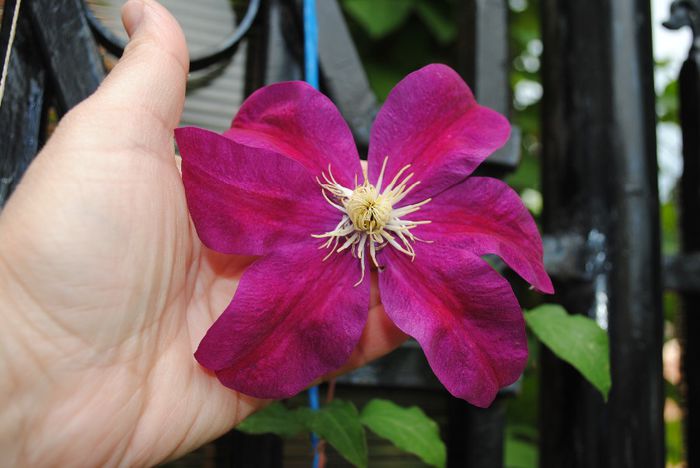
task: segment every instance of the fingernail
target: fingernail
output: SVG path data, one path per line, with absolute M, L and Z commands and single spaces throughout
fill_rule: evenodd
M 142 21 L 144 12 L 144 4 L 142 0 L 130 0 L 122 7 L 122 21 L 129 37 L 133 35 L 138 28 Z

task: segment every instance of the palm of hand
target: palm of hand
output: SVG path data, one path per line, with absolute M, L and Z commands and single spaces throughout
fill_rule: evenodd
M 227 429 L 261 404 L 223 387 L 194 361 L 192 353 L 199 339 L 232 297 L 239 277 L 252 259 L 220 256 L 202 246 L 189 222 L 182 185 L 167 134 L 163 131 L 166 144 L 147 148 L 123 140 L 119 145 L 105 144 L 105 137 L 116 122 L 136 117 L 121 111 L 92 120 L 90 133 L 98 138 L 82 139 L 79 146 L 73 143 L 87 106 L 82 106 L 62 126 L 28 173 L 2 218 L 3 257 L 9 280 L 4 282 L 8 294 L 23 302 L 23 316 L 14 317 L 16 330 L 26 330 L 16 343 L 27 358 L 16 365 L 18 374 L 28 375 L 41 386 L 60 385 L 52 389 L 52 398 L 62 401 L 57 409 L 51 400 L 33 408 L 33 431 L 27 439 L 39 447 L 46 440 L 51 448 L 43 455 L 26 446 L 27 461 L 56 463 L 63 454 L 68 461 L 76 453 L 89 456 L 88 465 L 100 465 L 118 460 L 130 460 L 129 464 L 149 464 L 192 448 Z M 97 420 L 88 433 L 81 419 Z M 62 428 L 55 433 L 46 433 L 45 428 Z

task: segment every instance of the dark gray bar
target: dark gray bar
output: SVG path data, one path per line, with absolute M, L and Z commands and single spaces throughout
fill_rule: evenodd
M 541 467 L 660 467 L 664 466 L 663 393 L 661 366 L 662 329 L 661 277 L 655 144 L 655 123 L 649 3 L 641 0 L 591 1 L 545 0 L 542 5 L 544 52 L 543 148 L 544 232 L 559 237 L 580 237 L 587 247 L 579 260 L 586 274 L 585 278 L 567 278 L 556 283 L 558 298 L 570 312 L 586 314 L 610 331 L 613 386 L 608 404 L 568 366 L 546 351 L 542 352 L 541 379 L 548 384 L 541 387 Z

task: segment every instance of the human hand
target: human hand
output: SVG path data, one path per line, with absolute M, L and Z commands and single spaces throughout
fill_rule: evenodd
M 189 219 L 182 183 L 173 152 L 172 133 L 183 108 L 188 62 L 186 45 L 179 26 L 163 7 L 150 0 L 131 0 L 123 9 L 123 20 L 131 39 L 124 56 L 95 94 L 66 115 L 27 173 L 0 216 L 0 326 L 2 330 L 0 368 L 0 459 L 3 465 L 150 465 L 181 455 L 230 429 L 266 403 L 229 390 L 196 363 L 192 355 L 204 333 L 231 300 L 241 274 L 254 259 L 220 255 L 202 246 Z M 370 317 L 361 341 L 347 366 L 354 367 L 391 350 L 406 338 L 383 314 L 374 277 Z

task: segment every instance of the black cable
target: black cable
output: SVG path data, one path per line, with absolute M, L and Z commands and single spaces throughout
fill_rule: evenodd
M 220 61 L 231 57 L 236 51 L 243 37 L 248 33 L 259 10 L 260 0 L 250 0 L 244 17 L 236 27 L 235 31 L 222 42 L 214 52 L 201 57 L 190 58 L 190 71 L 197 71 L 208 67 Z M 126 43 L 101 23 L 88 6 L 84 3 L 84 11 L 89 24 L 98 42 L 109 52 L 120 58 L 123 53 Z

